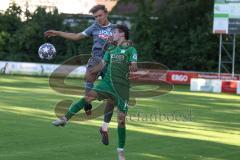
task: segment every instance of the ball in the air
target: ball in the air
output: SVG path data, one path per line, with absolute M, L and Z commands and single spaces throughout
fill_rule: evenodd
M 38 54 L 41 59 L 51 60 L 52 59 L 56 56 L 56 50 L 54 46 L 52 44 L 48 43 L 45 43 L 41 45 L 38 50 Z

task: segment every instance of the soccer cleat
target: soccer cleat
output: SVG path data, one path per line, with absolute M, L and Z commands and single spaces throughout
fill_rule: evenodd
M 66 117 L 62 117 L 52 122 L 52 125 L 59 127 L 58 126 L 64 127 L 67 123 L 67 118 Z
M 88 103 L 84 106 L 84 110 L 86 114 L 87 115 L 89 115 L 87 116 L 91 115 L 91 113 L 92 105 L 89 103 Z
M 108 132 L 107 131 L 103 131 L 101 126 L 99 130 L 99 131 L 102 137 L 102 142 L 104 145 L 108 145 L 109 143 L 108 136 Z
M 124 149 L 120 148 L 117 148 L 118 154 L 118 160 L 125 160 L 125 156 Z

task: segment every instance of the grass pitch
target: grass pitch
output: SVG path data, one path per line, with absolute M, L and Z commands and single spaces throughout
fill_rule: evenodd
M 126 157 L 129 160 L 239 160 L 240 154 L 240 95 L 219 94 L 199 93 L 189 92 L 189 86 L 175 86 L 174 90 L 167 94 L 152 98 L 137 98 L 137 105 L 129 109 L 129 113 L 127 119 L 127 134 Z M 102 117 L 86 121 L 72 121 L 64 128 L 56 128 L 51 125 L 51 121 L 55 119 L 54 108 L 57 103 L 62 100 L 67 99 L 77 100 L 79 96 L 66 95 L 58 93 L 51 89 L 48 84 L 48 78 L 40 77 L 10 76 L 0 75 L 0 160 L 97 160 L 116 160 L 117 135 L 116 126 L 116 113 L 115 113 L 110 126 L 110 146 L 105 146 L 101 144 L 98 129 L 102 122 Z M 71 83 L 82 85 L 82 81 L 75 79 L 70 79 Z

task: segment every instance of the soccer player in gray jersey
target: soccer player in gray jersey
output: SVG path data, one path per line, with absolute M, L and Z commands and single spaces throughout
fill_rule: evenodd
M 86 84 L 85 89 L 86 87 L 86 93 L 87 93 L 93 88 L 93 84 L 95 80 L 96 80 L 98 76 L 97 75 L 93 75 L 89 76 L 90 72 L 89 71 L 94 67 L 100 62 L 101 62 L 104 55 L 104 50 L 105 46 L 111 38 L 112 36 L 112 31 L 115 25 L 109 22 L 108 17 L 108 12 L 105 6 L 103 5 L 95 5 L 90 11 L 93 15 L 96 21 L 90 26 L 82 32 L 78 33 L 71 33 L 53 30 L 49 30 L 44 33 L 45 37 L 48 37 L 57 36 L 72 40 L 80 40 L 85 38 L 86 37 L 93 37 L 92 56 L 89 60 L 87 66 L 86 77 L 88 78 L 85 78 Z M 108 145 L 108 127 L 109 123 L 111 120 L 112 114 L 113 114 L 114 102 L 110 101 L 108 101 L 106 106 L 105 109 L 104 118 L 104 122 L 100 129 L 103 144 Z M 86 114 L 91 114 L 91 110 L 92 106 L 88 103 L 84 107 Z

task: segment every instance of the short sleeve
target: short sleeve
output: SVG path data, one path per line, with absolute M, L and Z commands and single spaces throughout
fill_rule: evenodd
M 137 56 L 137 51 L 133 46 L 130 50 L 130 53 L 129 62 L 137 62 L 138 54 Z
M 94 29 L 95 23 L 93 24 L 87 28 L 82 32 L 83 35 L 88 36 L 92 36 L 92 34 Z

